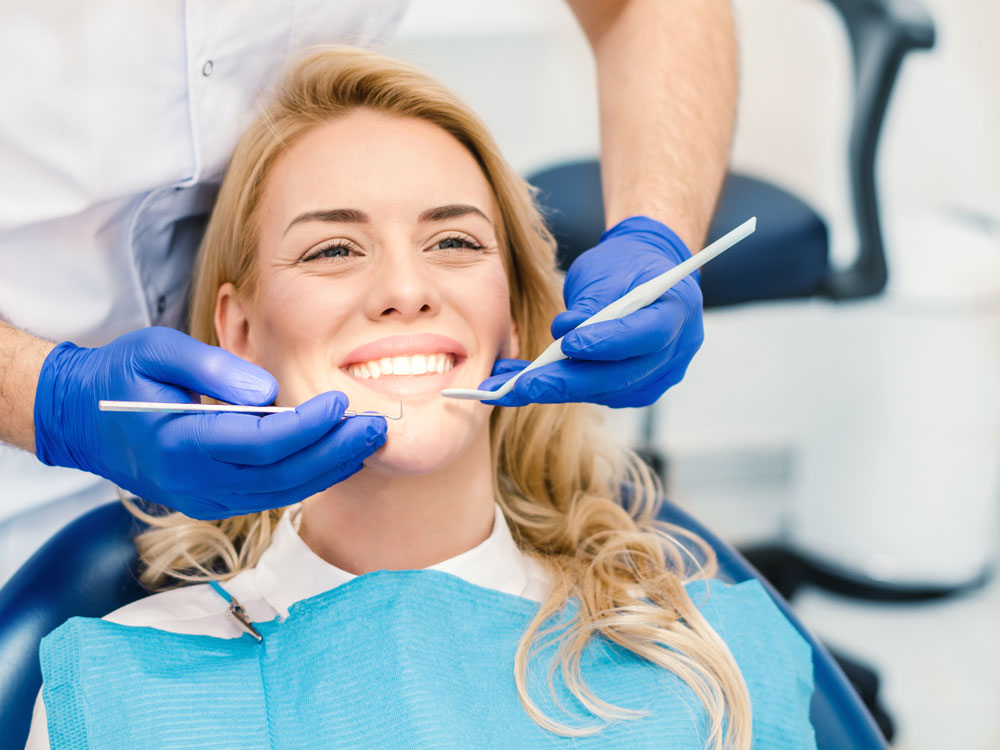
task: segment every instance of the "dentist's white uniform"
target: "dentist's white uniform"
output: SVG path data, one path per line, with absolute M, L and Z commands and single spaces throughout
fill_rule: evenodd
M 224 167 L 237 139 L 256 114 L 259 96 L 267 93 L 289 61 L 310 45 L 337 43 L 371 46 L 393 34 L 410 0 L 87 0 L 5 3 L 0 13 L 0 216 L 0 319 L 37 336 L 89 346 L 102 345 L 125 332 L 147 325 L 181 326 L 193 255 Z M 43 538 L 77 514 L 116 495 L 108 482 L 83 472 L 45 467 L 31 455 L 0 444 L 0 585 Z

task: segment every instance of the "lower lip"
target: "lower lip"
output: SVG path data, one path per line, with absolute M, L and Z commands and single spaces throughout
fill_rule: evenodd
M 467 360 L 463 359 L 450 370 L 443 373 L 430 373 L 418 375 L 382 375 L 377 378 L 364 378 L 353 375 L 347 369 L 342 369 L 353 381 L 374 391 L 390 395 L 399 396 L 425 395 L 429 393 L 436 393 L 450 386 L 455 377 L 455 373 L 464 365 Z

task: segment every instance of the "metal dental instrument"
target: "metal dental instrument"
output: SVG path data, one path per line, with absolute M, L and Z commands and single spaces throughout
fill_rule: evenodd
M 98 406 L 100 411 L 158 413 L 188 413 L 211 412 L 242 413 L 263 415 L 288 411 L 294 411 L 293 407 L 236 405 L 220 404 L 124 401 L 100 400 Z M 345 410 L 344 417 L 378 416 L 394 420 L 401 420 L 403 412 L 401 401 L 398 416 L 371 411 L 360 412 L 353 410 Z
M 638 286 L 579 324 L 576 328 L 604 321 L 623 317 L 653 303 L 679 281 L 755 231 L 757 217 L 752 217 L 690 258 L 664 273 Z M 568 358 L 561 350 L 563 336 L 551 344 L 531 363 L 497 390 L 491 391 L 474 389 L 450 388 L 441 391 L 442 396 L 460 399 L 479 400 L 493 400 L 501 398 L 511 391 L 516 381 L 525 373 L 538 367 Z

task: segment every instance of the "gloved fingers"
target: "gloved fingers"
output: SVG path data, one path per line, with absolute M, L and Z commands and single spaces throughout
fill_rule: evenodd
M 603 361 L 622 360 L 662 351 L 672 344 L 688 322 L 687 310 L 683 301 L 675 295 L 668 294 L 648 307 L 644 307 L 622 318 L 605 321 L 577 328 L 565 336 L 561 348 L 565 354 L 576 359 Z
M 240 465 L 269 466 L 324 438 L 341 421 L 348 402 L 346 395 L 338 391 L 331 391 L 316 396 L 300 405 L 293 411 L 271 414 L 261 417 L 252 415 L 229 413 L 198 415 L 185 415 L 182 419 L 191 421 L 177 427 L 179 431 L 189 425 L 186 446 L 197 446 L 200 452 L 220 462 Z
M 386 440 L 387 424 L 384 417 L 353 417 L 342 421 L 320 439 L 296 453 L 267 466 L 228 467 L 232 470 L 228 487 L 235 492 L 251 494 L 268 493 L 285 493 L 297 487 L 308 484 L 336 468 L 360 463 L 383 445 Z
M 493 376 L 510 373 L 515 373 L 520 371 L 530 364 L 529 360 L 510 358 L 498 358 L 494 364 L 491 375 Z M 483 389 L 483 384 L 478 388 Z
M 350 462 L 337 466 L 292 488 L 264 493 L 258 493 L 242 495 L 234 500 L 246 508 L 235 515 L 281 507 L 293 504 L 325 490 L 332 486 L 341 482 L 363 469 L 363 462 L 354 463 Z
M 643 385 L 625 393 L 617 389 L 597 396 L 593 402 L 613 408 L 624 408 L 645 407 L 655 403 L 667 390 L 682 381 L 689 363 L 684 362 L 665 371 L 657 373 L 655 378 L 648 378 Z
M 226 493 L 215 486 L 207 497 L 202 495 L 205 490 L 203 486 L 189 487 L 165 486 L 171 483 L 156 484 L 152 486 L 128 477 L 115 479 L 118 486 L 146 502 L 152 502 L 181 513 L 190 518 L 201 520 L 216 520 L 237 515 L 225 505 Z
M 483 398 L 482 403 L 492 406 L 502 406 L 513 407 L 524 406 L 533 402 L 515 390 L 500 398 L 489 400 Z M 496 390 L 502 383 L 488 389 L 491 390 Z
M 486 379 L 477 387 L 480 390 L 496 391 L 508 381 L 517 375 L 518 370 L 496 375 Z M 513 391 L 500 399 L 488 400 L 482 400 L 482 403 L 493 406 L 522 406 L 530 402 L 519 396 L 515 396 Z
M 544 365 L 522 376 L 507 395 L 495 400 L 483 400 L 487 405 L 506 406 L 522 406 L 532 403 L 557 403 L 573 401 L 590 401 L 589 394 L 603 392 L 603 375 L 607 370 L 607 363 L 598 364 L 572 360 L 561 360 L 557 362 Z M 484 390 L 495 390 L 514 376 L 504 376 L 491 377 L 479 387 Z M 597 377 L 598 381 L 583 382 L 589 373 L 592 377 Z M 587 365 L 582 371 L 580 365 Z
M 190 518 L 207 521 L 224 519 L 243 514 L 243 512 L 235 512 L 217 500 L 222 495 L 218 494 L 210 498 L 194 497 L 169 496 L 164 500 L 158 502 L 182 513 Z
M 508 405 L 524 405 L 524 403 L 546 403 L 587 402 L 615 408 L 629 408 L 649 406 L 657 401 L 667 389 L 680 382 L 686 370 L 686 363 L 663 373 L 656 373 L 626 389 L 616 387 L 602 392 L 595 387 L 588 391 L 579 390 L 575 394 L 568 388 L 559 388 L 553 385 L 550 390 L 534 390 L 529 397 L 519 394 L 516 387 L 509 397 L 514 403 Z M 541 385 L 529 386 L 536 389 L 542 389 Z
M 297 502 L 323 491 L 336 484 L 341 482 L 360 471 L 364 464 L 360 461 L 356 463 L 349 462 L 337 467 L 325 474 L 283 493 L 283 503 L 287 505 Z
M 133 365 L 138 373 L 153 380 L 176 385 L 227 403 L 255 405 L 266 405 L 272 403 L 278 392 L 277 382 L 267 371 L 220 348 L 207 345 L 173 329 L 162 327 L 153 327 L 136 332 L 131 351 Z
M 600 362 L 589 362 L 584 360 L 568 359 L 545 365 L 522 376 L 515 385 L 511 393 L 513 403 L 522 400 L 526 403 L 594 402 L 594 396 L 614 391 L 625 391 L 642 382 L 662 366 L 662 357 L 658 354 L 635 357 L 620 361 Z
M 497 390 L 524 368 L 531 363 L 527 360 L 512 358 L 498 358 L 494 364 L 492 375 L 480 383 L 476 388 L 480 390 L 488 390 L 492 391 Z M 499 402 L 489 401 L 488 404 L 493 405 L 524 405 L 522 404 L 508 404 L 504 402 Z

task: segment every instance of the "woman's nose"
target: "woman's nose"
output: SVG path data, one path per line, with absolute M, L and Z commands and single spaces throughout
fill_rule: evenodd
M 385 249 L 378 257 L 376 271 L 373 275 L 366 305 L 368 316 L 375 320 L 391 317 L 406 320 L 437 313 L 440 309 L 440 295 L 432 275 L 423 259 L 421 250 L 408 243 L 399 242 Z

